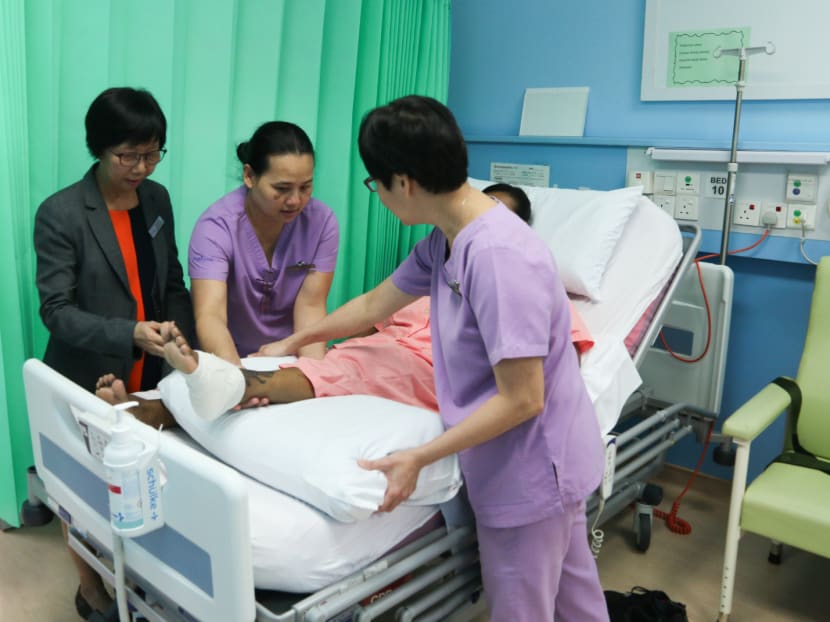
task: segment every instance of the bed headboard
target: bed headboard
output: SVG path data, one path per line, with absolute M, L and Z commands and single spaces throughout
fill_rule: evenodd
M 168 479 L 162 493 L 166 525 L 158 530 L 124 542 L 127 577 L 136 578 L 149 594 L 164 594 L 188 614 L 199 620 L 255 620 L 255 607 L 247 492 L 240 475 L 228 467 L 162 435 L 145 425 L 135 422 L 136 433 L 147 442 L 160 442 L 159 451 Z M 69 406 L 106 417 L 112 407 L 37 360 L 31 359 L 24 364 L 23 372 L 32 441 L 37 470 L 49 496 L 48 503 L 67 523 L 111 552 L 112 548 L 106 481 L 103 465 L 89 454 Z

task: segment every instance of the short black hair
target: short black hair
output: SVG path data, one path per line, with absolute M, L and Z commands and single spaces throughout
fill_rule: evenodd
M 395 173 L 408 175 L 427 191 L 437 193 L 453 191 L 462 186 L 467 178 L 468 157 L 465 141 L 454 117 L 448 108 L 436 100 L 428 97 L 412 95 L 397 99 L 386 105 L 372 110 L 364 117 L 359 130 L 359 149 L 361 157 L 370 176 L 388 188 Z
M 525 222 L 531 224 L 531 206 L 530 201 L 527 195 L 521 188 L 505 183 L 496 183 L 485 188 L 482 192 L 486 194 L 493 192 L 503 192 L 512 198 L 515 204 L 515 213 Z
M 90 106 L 85 117 L 86 139 L 87 148 L 94 158 L 99 159 L 108 148 L 124 143 L 135 145 L 158 140 L 160 150 L 166 144 L 166 119 L 156 99 L 147 90 L 128 87 L 114 87 L 106 90 L 97 96 Z
M 238 159 L 244 164 L 248 164 L 256 175 L 260 175 L 267 171 L 270 164 L 268 159 L 272 156 L 294 154 L 298 155 L 309 154 L 314 158 L 314 151 L 312 143 L 305 131 L 293 123 L 282 121 L 271 121 L 260 125 L 249 140 L 239 144 L 236 151 Z

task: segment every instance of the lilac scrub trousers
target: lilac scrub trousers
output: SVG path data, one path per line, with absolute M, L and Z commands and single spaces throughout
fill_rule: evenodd
M 263 344 L 287 337 L 293 333 L 293 314 L 294 302 L 306 276 L 310 271 L 334 272 L 339 242 L 338 224 L 332 210 L 313 197 L 297 217 L 285 225 L 269 263 L 244 208 L 247 189 L 244 185 L 219 199 L 206 210 L 196 222 L 189 245 L 188 269 L 190 278 L 224 281 L 227 285 L 227 325 L 240 356 L 244 357 L 259 350 Z
M 540 620 L 573 621 L 608 620 L 604 596 L 598 580 L 596 568 L 586 537 L 587 529 L 584 502 L 567 507 L 563 515 L 514 528 L 493 528 L 477 525 L 477 530 L 485 596 L 488 603 L 491 621 L 536 622 Z
M 448 257 L 446 236 L 437 228 L 419 243 L 392 276 L 393 283 L 406 294 L 431 296 L 431 323 L 436 387 L 440 413 L 448 429 L 460 422 L 497 393 L 493 367 L 504 359 L 532 357 L 542 359 L 545 388 L 544 408 L 540 414 L 493 439 L 460 452 L 459 457 L 470 502 L 476 517 L 486 594 L 494 622 L 557 620 L 579 622 L 608 621 L 608 615 L 596 567 L 588 546 L 583 503 L 600 482 L 603 466 L 603 448 L 596 416 L 579 372 L 576 354 L 571 344 L 569 303 L 549 249 L 527 225 L 499 203 L 459 231 Z

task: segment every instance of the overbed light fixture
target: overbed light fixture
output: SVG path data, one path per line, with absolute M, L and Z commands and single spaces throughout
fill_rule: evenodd
M 779 164 L 786 165 L 809 165 L 822 166 L 830 163 L 830 153 L 824 152 L 770 151 L 737 151 L 737 163 Z M 649 147 L 645 153 L 655 160 L 666 161 L 699 162 L 715 162 L 724 163 L 730 161 L 730 152 L 726 150 L 680 149 L 674 149 Z

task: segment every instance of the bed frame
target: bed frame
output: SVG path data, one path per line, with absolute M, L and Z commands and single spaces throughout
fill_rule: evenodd
M 348 577 L 310 595 L 255 590 L 251 558 L 247 492 L 240 473 L 143 425 L 135 426 L 147 442 L 158 440 L 160 456 L 167 469 L 168 483 L 162 491 L 166 524 L 161 530 L 124 542 L 129 602 L 137 615 L 153 622 L 275 621 L 286 622 L 333 621 L 364 621 L 393 618 L 401 621 L 462 620 L 478 608 L 481 585 L 474 526 L 439 527 Z M 38 505 L 55 513 L 69 526 L 69 544 L 112 586 L 112 543 L 103 466 L 88 452 L 69 406 L 101 415 L 112 407 L 36 360 L 28 360 L 23 368 L 35 462 L 30 479 L 30 493 L 24 517 L 37 515 Z M 612 490 L 603 500 L 597 493 L 588 502 L 589 523 L 606 520 L 634 501 L 649 501 L 646 481 L 662 467 L 667 449 L 684 436 L 694 433 L 700 439 L 716 416 L 710 410 L 685 403 L 649 409 L 653 401 L 642 397 L 634 401 L 637 421 L 625 418 L 622 429 L 614 434 L 616 456 Z M 638 366 L 646 359 L 683 276 L 689 271 L 701 240 L 698 228 L 683 224 L 684 253 L 652 323 L 633 357 Z M 650 511 L 647 528 L 637 520 L 639 546 L 650 533 Z
M 707 321 L 707 314 L 702 299 L 698 274 L 693 263 L 699 247 L 701 231 L 694 225 L 680 224 L 685 241 L 683 257 L 646 333 L 632 357 L 643 379 L 643 384 L 629 400 L 607 445 L 613 443 L 615 452 L 612 492 L 604 499 L 598 490 L 587 502 L 589 523 L 602 524 L 633 503 L 635 507 L 632 528 L 635 546 L 643 552 L 649 549 L 651 537 L 653 509 L 662 502 L 662 488 L 648 482 L 662 470 L 668 450 L 689 434 L 699 443 L 704 442 L 718 416 L 722 395 L 731 313 L 733 273 L 727 266 L 700 263 L 701 275 L 709 299 L 711 322 Z M 690 351 L 679 352 L 684 357 L 701 352 L 711 330 L 711 344 L 708 353 L 694 365 L 678 362 L 663 348 L 654 345 L 663 328 L 679 331 L 691 346 Z M 720 439 L 720 434 L 711 434 L 710 442 Z

